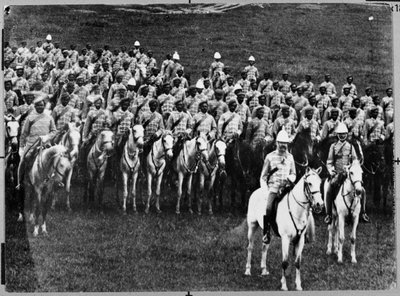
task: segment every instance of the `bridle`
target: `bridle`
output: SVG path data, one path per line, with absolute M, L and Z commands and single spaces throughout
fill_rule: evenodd
M 156 164 L 156 160 L 164 159 L 165 157 L 165 156 L 169 150 L 172 150 L 172 147 L 169 147 L 169 148 L 165 146 L 165 137 L 169 135 L 172 137 L 173 136 L 168 133 L 166 133 L 162 135 L 160 140 L 163 148 L 163 154 L 161 155 L 156 159 L 155 160 L 154 145 L 152 146 L 151 153 L 151 159 L 154 167 L 156 171 L 156 174 L 154 175 L 159 176 L 161 173 L 161 171 L 160 171 L 164 163 L 161 163 L 158 167 Z

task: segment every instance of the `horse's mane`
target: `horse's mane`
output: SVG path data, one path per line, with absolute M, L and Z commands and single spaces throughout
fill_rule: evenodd
M 57 155 L 61 155 L 67 152 L 66 148 L 62 145 L 56 145 L 49 148 L 44 151 L 45 153 L 45 158 L 48 159 L 54 159 Z

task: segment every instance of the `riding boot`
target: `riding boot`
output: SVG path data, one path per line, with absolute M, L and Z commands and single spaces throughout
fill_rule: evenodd
M 18 167 L 17 174 L 17 184 L 16 189 L 19 190 L 21 189 L 24 176 L 25 170 L 25 161 L 22 157 Z
M 361 212 L 361 221 L 365 223 L 369 223 L 371 222 L 370 219 L 366 213 L 366 195 L 365 191 L 362 192 L 361 203 L 362 207 Z
M 270 230 L 271 226 L 269 217 L 268 215 L 264 215 L 263 218 L 263 236 L 262 240 L 264 244 L 269 244 L 271 240 L 271 235 Z

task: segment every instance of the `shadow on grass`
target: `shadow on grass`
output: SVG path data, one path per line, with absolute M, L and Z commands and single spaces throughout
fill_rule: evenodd
M 5 267 L 6 287 L 6 291 L 11 292 L 33 292 L 37 289 L 38 281 L 35 272 L 31 249 L 29 244 L 28 235 L 25 222 L 17 222 L 18 212 L 10 209 L 6 211 L 5 220 L 6 225 L 5 248 Z

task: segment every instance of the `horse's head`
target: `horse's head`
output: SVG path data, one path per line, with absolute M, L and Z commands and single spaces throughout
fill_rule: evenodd
M 311 206 L 314 212 L 318 214 L 321 213 L 324 203 L 322 199 L 321 190 L 320 192 L 321 179 L 319 175 L 322 169 L 321 167 L 316 170 L 310 169 L 312 168 L 307 167 L 304 177 L 304 188 L 305 194 L 308 200 L 311 204 Z
M 48 158 L 50 162 L 50 166 L 48 168 L 51 173 L 48 177 L 59 187 L 64 187 L 64 179 L 67 174 L 71 169 L 71 163 L 67 153 L 67 149 L 61 145 L 57 145 L 50 148 L 49 154 L 52 154 L 52 156 Z
M 70 159 L 76 159 L 78 156 L 79 151 L 79 147 L 81 136 L 79 129 L 76 125 L 75 123 L 68 123 L 67 128 L 68 132 L 67 134 L 68 140 L 71 146 L 71 151 L 70 149 L 69 155 Z
M 107 129 L 105 130 L 103 130 L 100 134 L 100 150 L 108 154 L 113 150 L 114 146 L 114 135 L 112 131 Z
M 215 141 L 215 153 L 216 153 L 219 166 L 221 169 L 225 169 L 225 157 L 227 145 L 226 144 L 223 140 L 219 139 Z
M 173 144 L 173 138 L 172 134 L 168 131 L 165 131 L 161 139 L 163 145 L 164 151 L 168 159 L 171 159 L 173 156 L 173 150 L 172 152 Z
M 13 150 L 17 148 L 18 144 L 18 139 L 19 125 L 18 121 L 8 121 L 6 125 L 6 129 L 7 135 L 10 141 L 11 145 L 11 146 L 13 149 Z
M 200 133 L 198 137 L 196 139 L 196 148 L 199 153 L 200 153 L 204 160 L 208 160 L 208 142 L 206 137 L 204 133 Z
M 143 147 L 144 141 L 143 139 L 144 135 L 144 129 L 142 125 L 134 125 L 131 130 L 131 134 L 133 138 L 133 140 L 139 148 Z
M 360 162 L 358 160 L 354 160 L 350 165 L 344 167 L 347 177 L 350 181 L 351 183 L 354 187 L 357 196 L 361 194 L 363 187 L 362 175 L 363 173 Z

